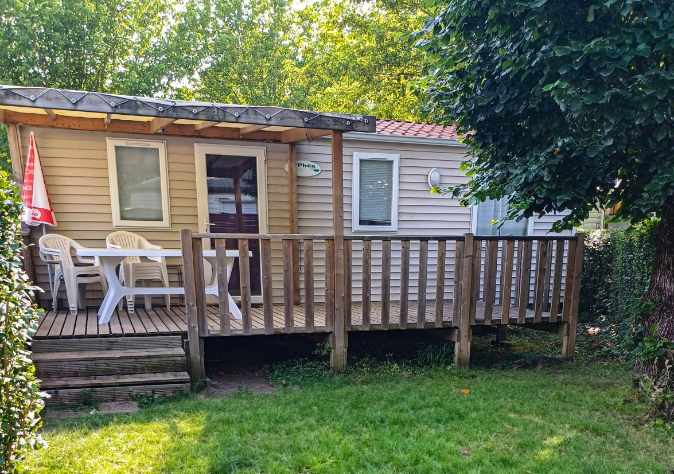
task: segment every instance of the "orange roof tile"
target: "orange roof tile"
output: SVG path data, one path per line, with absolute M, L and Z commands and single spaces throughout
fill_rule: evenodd
M 409 122 L 389 120 L 377 120 L 376 134 L 404 136 L 412 137 L 435 138 L 453 139 L 455 140 L 459 138 L 455 126 L 446 126 L 433 124 Z

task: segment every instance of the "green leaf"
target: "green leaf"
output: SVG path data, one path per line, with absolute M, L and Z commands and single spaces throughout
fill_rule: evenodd
M 595 7 L 593 4 L 589 9 L 587 19 L 588 22 L 590 22 L 594 21 L 594 13 Z
M 650 47 L 646 44 L 642 43 L 637 46 L 637 47 L 634 51 L 634 55 L 646 57 L 650 56 L 651 52 L 651 51 Z

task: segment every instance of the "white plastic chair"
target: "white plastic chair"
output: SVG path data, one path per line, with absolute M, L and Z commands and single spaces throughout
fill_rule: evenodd
M 39 240 L 39 253 L 42 260 L 48 264 L 53 265 L 55 273 L 52 291 L 53 309 L 57 308 L 57 296 L 61 281 L 65 283 L 70 314 L 77 315 L 78 308 L 85 309 L 83 293 L 79 289 L 78 285 L 99 282 L 105 295 L 108 290 L 107 282 L 97 257 L 89 258 L 75 256 L 79 265 L 74 263 L 71 251 L 86 248 L 74 240 L 59 234 L 45 234 Z
M 130 287 L 134 287 L 138 280 L 145 281 L 160 281 L 164 287 L 169 287 L 168 273 L 164 257 L 148 257 L 147 260 L 143 260 L 139 257 L 127 257 L 120 266 L 119 277 L 120 281 Z M 162 247 L 157 245 L 152 244 L 140 235 L 125 231 L 117 231 L 108 235 L 106 239 L 106 247 L 113 249 L 162 249 Z M 134 306 L 134 295 L 126 297 L 128 310 L 133 312 Z M 144 296 L 145 309 L 151 309 L 151 296 Z M 170 308 L 170 295 L 165 295 L 166 306 Z M 122 303 L 120 302 L 120 310 Z

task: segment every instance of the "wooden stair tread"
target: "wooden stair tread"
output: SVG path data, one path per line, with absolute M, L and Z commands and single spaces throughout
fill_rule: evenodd
M 191 381 L 186 371 L 180 372 L 172 372 L 118 375 L 111 375 L 80 377 L 65 377 L 42 379 L 41 387 L 46 390 L 53 389 L 64 389 L 87 388 L 111 386 L 121 386 L 170 383 L 182 383 Z
M 51 396 L 44 401 L 49 405 L 67 405 L 72 404 L 108 401 L 131 401 L 136 400 L 140 397 L 145 396 L 166 397 L 180 392 L 185 393 L 190 391 L 190 382 L 181 382 L 179 383 L 149 384 L 103 387 L 56 389 L 47 389 L 44 391 Z
M 62 339 L 36 339 L 31 342 L 31 349 L 34 354 L 41 353 L 85 351 L 122 350 L 145 350 L 167 348 L 179 348 L 183 345 L 181 335 L 175 335 L 168 336 L 162 335 L 148 335 L 146 336 L 127 336 L 121 337 L 117 336 L 101 337 L 95 338 L 89 337 Z
M 161 356 L 185 356 L 185 351 L 181 348 L 163 348 L 161 349 L 156 349 L 140 350 L 136 349 L 128 350 L 112 350 L 90 351 L 66 352 L 49 352 L 33 354 L 32 358 L 33 362 L 49 362 L 75 360 L 117 359 L 128 358 L 147 358 Z

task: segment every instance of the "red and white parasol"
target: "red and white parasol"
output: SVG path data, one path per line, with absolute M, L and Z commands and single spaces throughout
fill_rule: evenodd
M 56 225 L 56 221 L 45 183 L 40 157 L 36 141 L 33 133 L 31 131 L 28 155 L 25 169 L 22 198 L 25 208 L 24 213 L 20 219 L 25 223 L 32 226 L 43 224 L 54 226 Z

